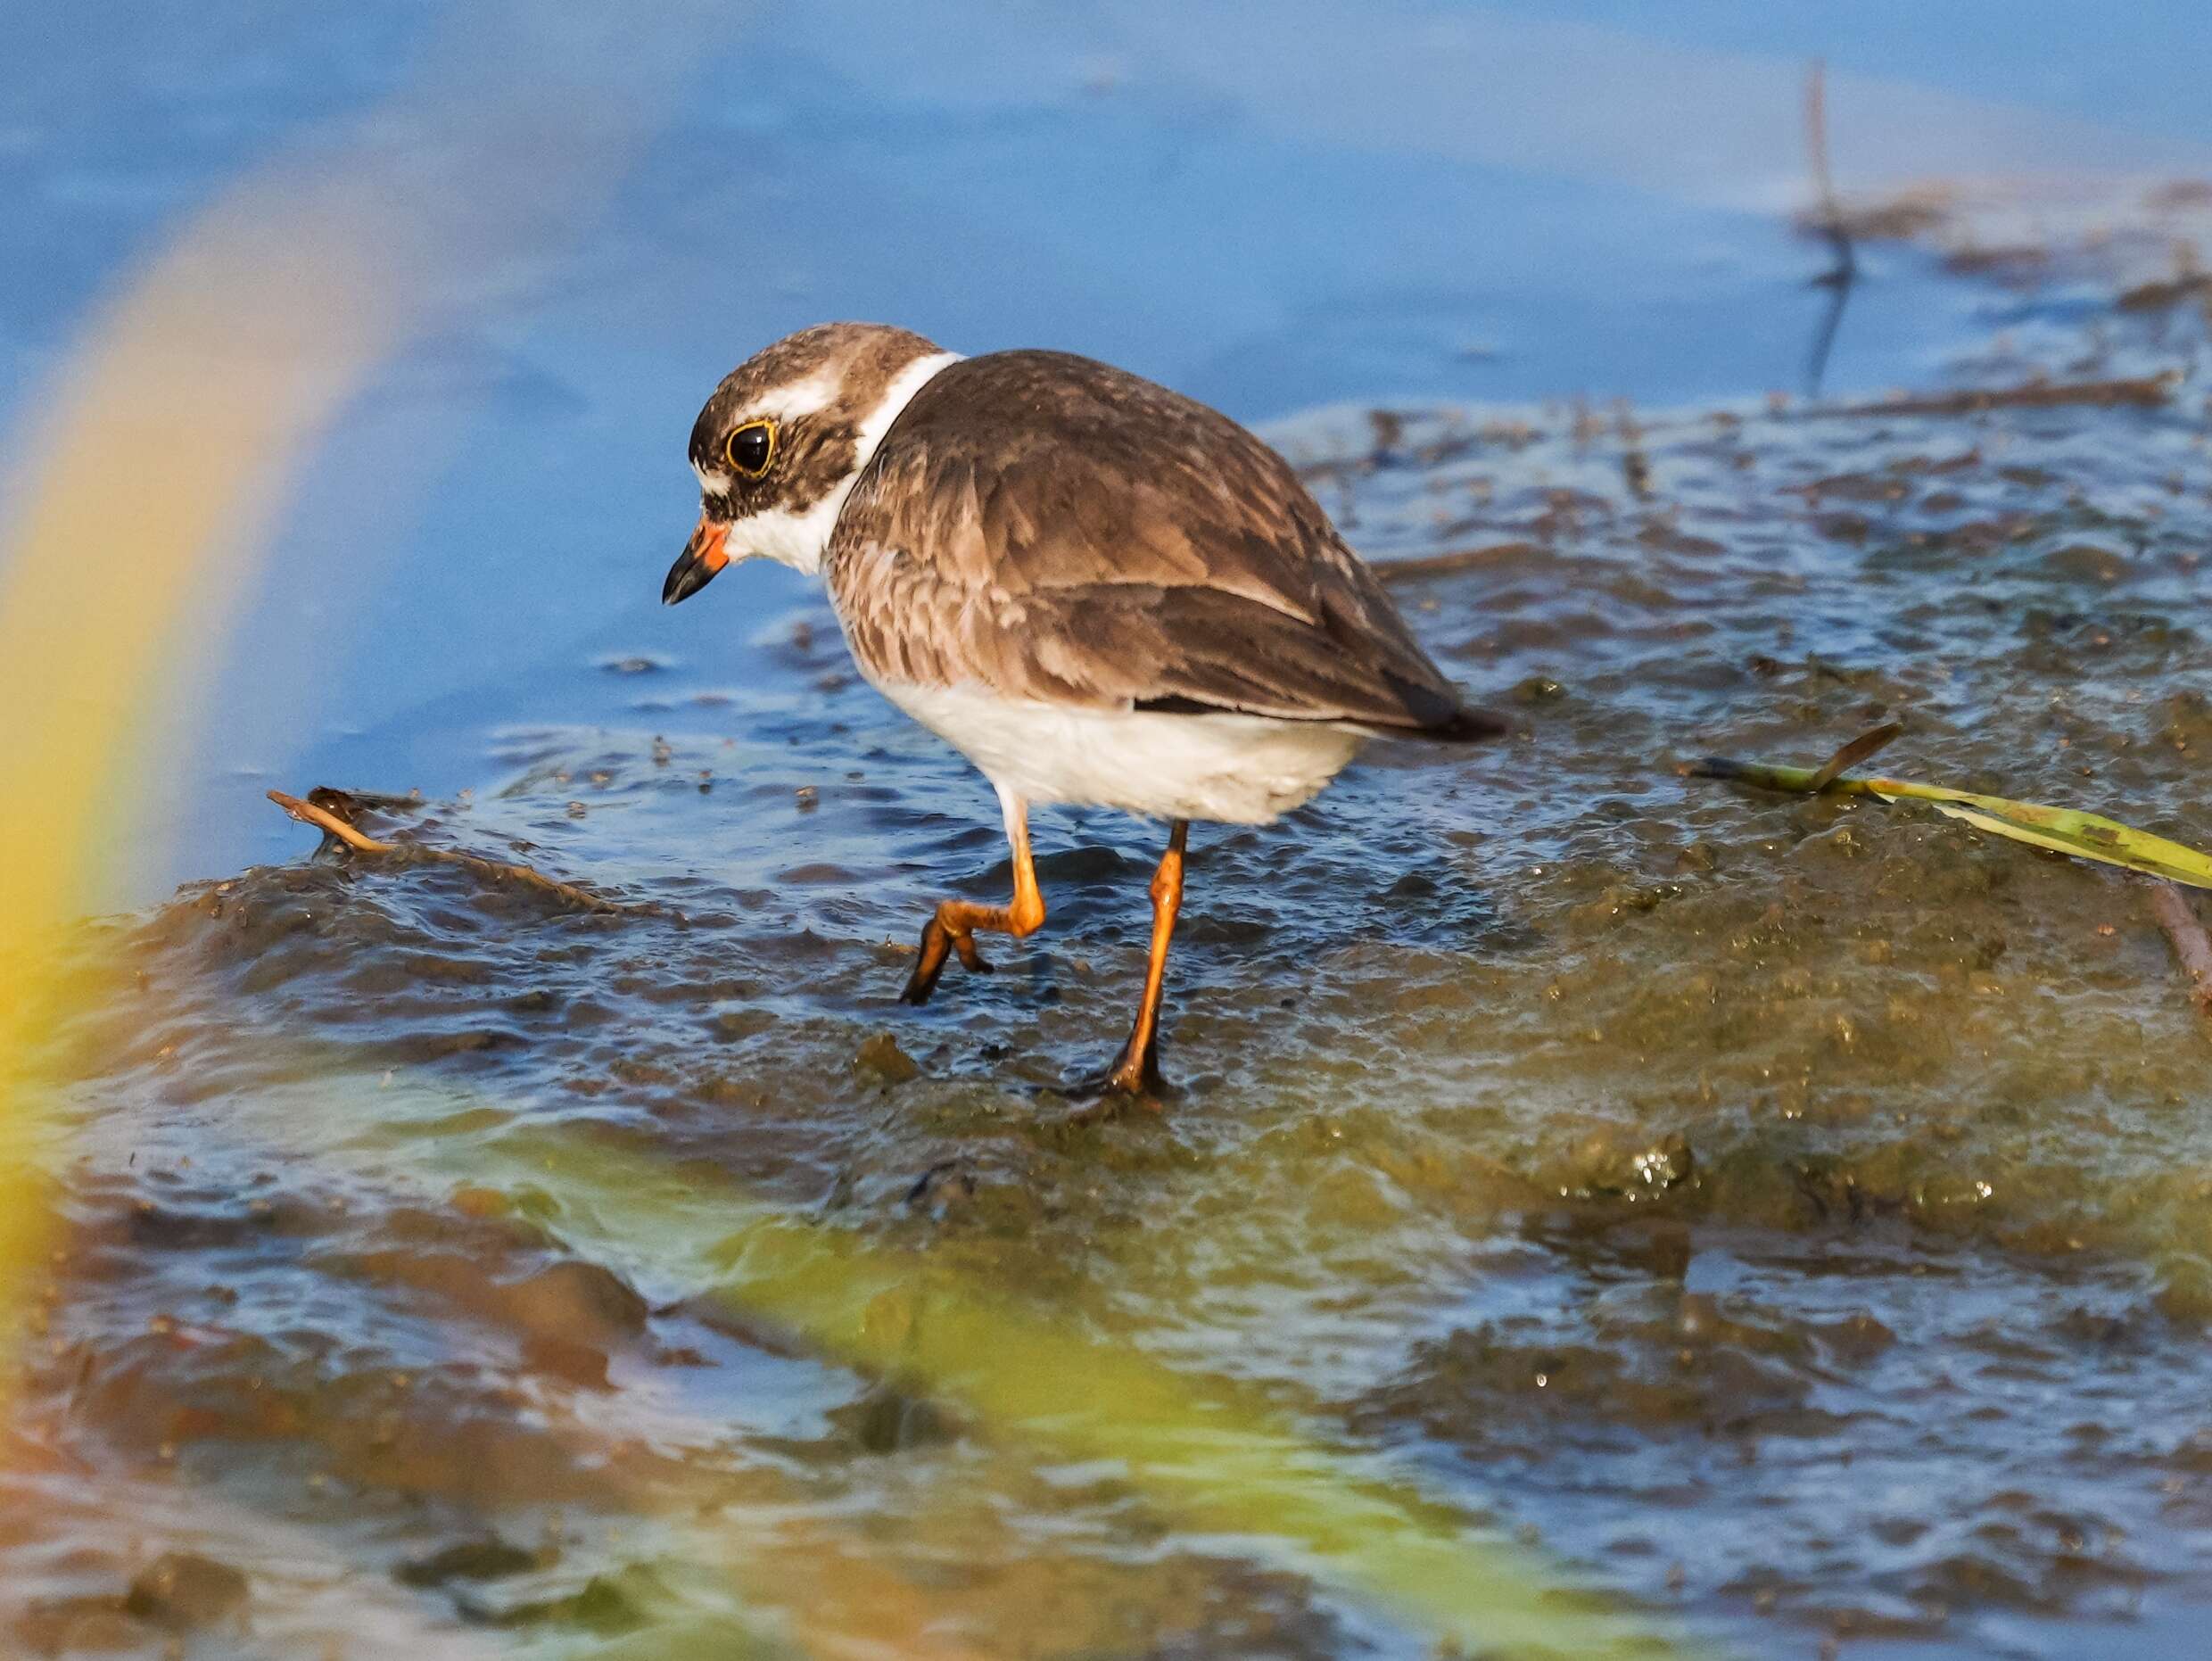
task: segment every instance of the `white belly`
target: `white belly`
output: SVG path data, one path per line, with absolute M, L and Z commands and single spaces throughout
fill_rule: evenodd
M 972 688 L 937 688 L 893 683 L 879 687 L 894 704 L 968 756 L 995 784 L 1030 803 L 1103 806 L 1157 818 L 1253 823 L 1268 822 L 1309 799 L 1351 759 L 1364 735 L 1340 728 L 1226 713 L 1193 715 L 1091 710 L 999 698 Z

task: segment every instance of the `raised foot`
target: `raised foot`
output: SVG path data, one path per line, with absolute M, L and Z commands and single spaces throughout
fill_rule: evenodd
M 933 993 L 949 956 L 956 953 L 963 967 L 973 972 L 990 973 L 993 966 L 979 955 L 971 932 L 953 933 L 936 914 L 924 926 L 920 938 L 917 963 L 899 996 L 900 1002 L 917 1006 L 926 1004 Z

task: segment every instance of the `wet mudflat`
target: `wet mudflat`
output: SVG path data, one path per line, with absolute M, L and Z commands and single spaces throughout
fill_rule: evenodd
M 1704 753 L 1812 762 L 1876 722 L 1906 721 L 1888 771 L 2086 807 L 2202 846 L 2212 828 L 2212 485 L 2202 384 L 2205 288 L 2159 244 L 2044 235 L 2037 260 L 1965 258 L 2002 244 L 1956 203 L 1890 227 L 1931 242 L 2004 322 L 1913 399 L 1721 407 L 1327 409 L 1270 432 L 1370 558 L 1434 560 L 1398 590 L 1426 644 L 1523 726 L 1515 741 L 1443 764 L 1386 747 L 1282 826 L 1197 830 L 1167 1033 L 1168 1113 L 1079 1124 L 1061 1087 L 1111 1054 L 1138 984 L 1154 832 L 1109 814 L 1040 816 L 1047 928 L 915 1012 L 894 1002 L 926 905 L 1008 879 L 986 786 L 855 680 L 825 607 L 728 618 L 746 669 L 637 652 L 573 665 L 590 724 L 504 728 L 470 797 L 371 809 L 377 833 L 526 862 L 618 902 L 600 910 L 459 866 L 323 853 L 198 884 L 84 942 L 90 1010 L 57 1044 L 63 1215 L 0 1509 L 11 1647 L 29 1653 L 763 1653 L 1003 1655 L 1424 1653 L 1419 1626 L 1248 1533 L 1193 1527 L 1135 1472 L 942 1401 L 895 1368 L 854 1367 L 718 1284 L 689 1230 L 723 1203 L 740 1279 L 776 1226 L 827 1233 L 911 1271 L 869 1319 L 924 1326 L 945 1287 L 986 1287 L 1028 1318 L 1266 1401 L 1346 1457 L 1379 1459 L 1489 1542 L 1706 1640 L 1787 1653 L 2163 1654 L 2212 1592 L 2212 1048 L 2134 879 L 2024 850 L 1908 806 L 1769 797 L 1676 775 Z

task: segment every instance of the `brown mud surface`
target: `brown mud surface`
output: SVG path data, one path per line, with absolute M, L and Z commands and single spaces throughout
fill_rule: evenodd
M 1455 557 L 1398 590 L 1425 643 L 1524 727 L 1515 740 L 1447 764 L 1385 748 L 1279 827 L 1197 830 L 1167 1027 L 1168 1114 L 1077 1126 L 1060 1087 L 1112 1053 L 1139 982 L 1154 832 L 1107 814 L 1040 816 L 1046 929 L 912 1012 L 896 1004 L 909 941 L 937 897 L 1003 892 L 1008 867 L 985 784 L 856 682 L 824 608 L 731 625 L 773 668 L 749 690 L 650 656 L 576 668 L 606 689 L 597 725 L 508 730 L 472 800 L 370 811 L 376 834 L 525 862 L 628 905 L 603 912 L 465 866 L 332 852 L 192 887 L 87 941 L 88 1012 L 62 1036 L 62 1216 L 0 1507 L 0 1591 L 12 1654 L 1423 1654 L 1424 1636 L 1252 1538 L 1190 1533 L 1110 1465 L 1082 1467 L 701 1295 L 696 1264 L 625 1252 L 524 1153 L 547 1134 L 686 1173 L 1192 1376 L 1248 1384 L 1336 1447 L 1382 1456 L 1480 1534 L 1536 1546 L 1570 1579 L 1746 1646 L 2151 1655 L 2212 1591 L 2212 1042 L 2134 878 L 2001 843 L 1917 807 L 1770 797 L 1675 775 L 1704 753 L 1813 763 L 1864 727 L 1905 721 L 1886 772 L 2103 812 L 2200 847 L 2212 840 L 2212 519 L 2201 283 L 2168 251 L 2045 237 L 2042 260 L 1981 260 L 1977 292 L 2043 297 L 1912 400 L 1660 412 L 1605 408 L 1322 412 L 1273 434 L 1371 558 Z M 1952 224 L 1933 205 L 1861 235 Z M 2130 394 L 1985 395 L 2097 382 Z

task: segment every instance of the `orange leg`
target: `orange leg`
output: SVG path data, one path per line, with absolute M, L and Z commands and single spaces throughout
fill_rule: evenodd
M 978 954 L 972 937 L 977 930 L 990 930 L 1022 938 L 1036 930 L 1045 919 L 1045 905 L 1036 878 L 1029 845 L 1025 803 L 1004 790 L 1000 791 L 1011 855 L 1014 891 L 1011 905 L 992 907 L 958 899 L 941 902 L 921 932 L 918 962 L 901 996 L 901 1001 L 919 1005 L 929 998 L 950 954 L 955 951 L 966 970 L 983 972 L 991 967 Z
M 1179 912 L 1183 894 L 1187 821 L 1178 820 L 1173 822 L 1170 837 L 1151 885 L 1153 921 L 1147 975 L 1140 1006 L 1129 1037 L 1115 1062 L 1107 1084 L 1109 1091 L 1136 1095 L 1159 1087 L 1162 1081 L 1157 1060 L 1157 1030 L 1168 947 Z

